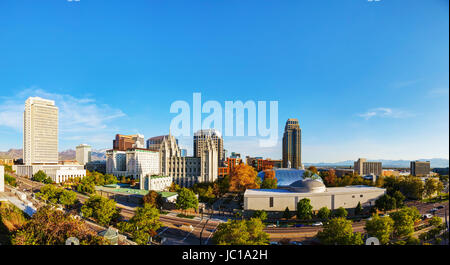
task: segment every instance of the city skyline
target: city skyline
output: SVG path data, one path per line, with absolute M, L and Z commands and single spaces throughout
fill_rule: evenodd
M 302 132 L 302 162 L 335 162 L 366 157 L 370 159 L 392 159 L 449 158 L 448 87 L 448 13 L 443 9 L 449 5 L 441 2 L 423 3 L 412 1 L 408 5 L 383 1 L 376 3 L 359 2 L 321 5 L 310 3 L 274 5 L 265 1 L 242 3 L 238 7 L 222 6 L 220 2 L 201 6 L 195 1 L 191 4 L 192 14 L 182 11 L 186 4 L 170 7 L 164 4 L 137 3 L 133 5 L 125 5 L 79 2 L 78 6 L 65 3 L 30 3 L 26 6 L 10 1 L 1 1 L 0 21 L 11 29 L 0 34 L 0 48 L 8 53 L 2 54 L 0 95 L 0 151 L 22 147 L 22 118 L 25 99 L 34 95 L 54 100 L 60 112 L 59 151 L 71 149 L 82 143 L 90 144 L 93 149 L 109 149 L 115 134 L 143 134 L 146 138 L 168 134 L 170 121 L 175 115 L 169 112 L 170 104 L 178 99 L 192 102 L 192 93 L 201 92 L 204 99 L 220 101 L 277 100 L 279 104 L 278 127 L 278 145 L 261 149 L 255 137 L 224 137 L 224 149 L 245 155 L 281 158 L 283 127 L 288 118 L 298 118 Z M 179 137 L 180 147 L 193 151 L 192 137 Z M 36 18 L 46 9 L 54 11 L 50 17 Z M 344 19 L 350 13 L 358 15 L 350 22 Z M 147 11 L 156 17 L 143 19 Z M 105 24 L 99 21 L 110 23 L 110 27 L 97 29 Z M 177 26 L 181 20 L 187 26 L 182 29 Z M 17 4 L 21 9 L 20 14 L 14 10 Z M 121 10 L 118 22 L 113 19 Z M 35 31 L 28 30 L 31 22 Z M 269 15 L 271 23 L 264 22 Z M 101 8 L 108 12 L 97 13 Z M 235 18 L 227 21 L 232 14 Z

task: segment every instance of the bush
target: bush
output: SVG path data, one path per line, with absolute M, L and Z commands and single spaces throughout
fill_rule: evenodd
M 335 210 L 334 215 L 334 217 L 342 217 L 344 218 L 348 216 L 348 213 L 346 209 L 342 207 L 339 207 L 339 208 Z
M 6 183 L 11 186 L 15 187 L 17 186 L 17 182 L 15 177 L 8 175 L 10 174 L 5 174 L 4 177 Z
M 253 218 L 258 218 L 262 220 L 263 221 L 267 219 L 267 212 L 266 212 L 263 210 L 258 210 L 253 213 Z
M 31 179 L 34 181 L 40 182 L 42 183 L 49 184 L 53 183 L 53 180 L 49 177 L 48 177 L 44 171 L 40 170 L 39 171 L 35 173 Z

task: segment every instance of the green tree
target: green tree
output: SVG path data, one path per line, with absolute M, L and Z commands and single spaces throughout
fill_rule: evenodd
M 271 178 L 265 178 L 262 183 L 261 185 L 261 189 L 276 189 L 277 187 L 277 179 L 275 178 L 269 179 Z
M 225 223 L 219 224 L 213 236 L 213 240 L 216 244 L 221 245 L 267 245 L 269 242 L 269 235 L 263 231 L 265 227 L 260 218 L 252 218 L 249 220 L 229 220 Z
M 320 208 L 317 215 L 318 215 L 318 219 L 319 218 L 322 220 L 327 220 L 329 219 L 331 215 L 331 211 L 326 207 L 321 207 L 323 208 Z
M 378 210 L 386 212 L 387 211 L 391 210 L 396 209 L 397 206 L 395 198 L 390 196 L 387 194 L 385 194 L 378 198 L 375 202 L 375 206 Z
M 433 216 L 429 221 L 429 224 L 433 226 L 437 226 L 441 225 L 442 221 L 442 219 L 441 218 L 437 216 Z
M 258 218 L 262 220 L 263 221 L 267 219 L 267 212 L 263 210 L 256 210 L 253 214 L 253 218 Z
M 389 217 L 381 217 L 377 215 L 373 215 L 371 220 L 366 221 L 365 229 L 368 235 L 374 237 L 378 238 L 381 244 L 386 244 L 389 242 L 393 232 L 394 226 L 394 221 Z
M 354 210 L 355 215 L 359 215 L 363 212 L 363 208 L 360 202 L 358 202 L 358 203 Z
M 122 232 L 127 232 L 131 233 L 134 242 L 141 245 L 145 245 L 149 242 L 149 238 L 156 235 L 156 230 L 160 228 L 162 224 L 159 220 L 159 210 L 154 207 L 150 204 L 144 204 L 144 207 L 140 207 L 136 208 L 136 212 L 134 216 L 127 222 L 123 222 L 119 223 L 119 227 Z
M 197 209 L 198 207 L 198 200 L 194 192 L 186 188 L 182 188 L 178 194 L 178 196 L 176 202 L 176 207 L 179 209 L 185 210 L 193 208 L 193 209 Z
M 352 222 L 341 217 L 337 218 L 332 218 L 329 222 L 325 224 L 323 230 L 318 232 L 317 237 L 321 242 L 322 244 L 329 245 L 363 245 L 362 235 L 359 233 L 353 233 Z
M 394 222 L 394 235 L 397 237 L 410 236 L 414 231 L 414 223 L 417 219 L 417 215 L 418 215 L 417 209 L 405 207 L 395 212 L 390 214 L 390 216 Z
M 334 215 L 335 217 L 339 217 L 346 218 L 348 215 L 348 213 L 346 209 L 342 207 L 339 207 L 339 208 L 335 210 Z
M 395 200 L 396 208 L 402 208 L 404 205 L 404 201 L 406 197 L 399 191 L 395 191 L 393 195 L 393 197 Z
M 297 217 L 300 219 L 304 220 L 308 220 L 312 218 L 312 210 L 313 208 L 310 202 L 311 202 L 310 199 L 306 198 L 302 199 L 297 203 Z
M 84 181 L 86 182 L 80 182 L 82 183 L 78 184 L 77 189 L 78 192 L 83 193 L 89 195 L 95 193 L 95 184 L 92 182 Z
M 58 199 L 59 203 L 65 206 L 69 206 L 73 205 L 78 201 L 76 193 L 72 191 L 63 190 L 60 194 Z
M 442 191 L 444 187 L 442 182 L 437 178 L 433 178 L 431 177 L 425 180 L 424 188 L 424 192 L 426 196 L 427 197 L 431 197 L 435 194 Z
M 36 196 L 46 201 L 47 203 L 56 204 L 59 202 L 59 197 L 63 190 L 53 185 L 49 184 L 45 185 L 46 186 L 41 187 L 40 192 L 36 193 Z
M 287 206 L 283 214 L 283 218 L 288 219 L 288 220 L 292 217 L 290 211 L 288 207 Z
M 177 184 L 174 182 L 173 181 L 170 187 L 169 186 L 169 191 L 172 192 L 179 192 L 181 189 L 181 187 Z
M 116 204 L 114 200 L 111 200 L 98 195 L 93 195 L 89 197 L 89 198 L 81 208 L 81 211 L 84 217 L 91 217 L 96 220 L 100 224 L 106 226 L 117 220 L 119 217 L 119 211 L 116 207 Z
M 39 170 L 39 171 L 35 173 L 31 179 L 34 181 L 41 182 L 46 184 L 50 184 L 54 182 L 52 180 L 51 178 L 47 176 L 45 172 L 41 170 Z

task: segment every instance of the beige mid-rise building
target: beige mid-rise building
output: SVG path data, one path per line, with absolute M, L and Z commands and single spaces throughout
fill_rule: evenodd
M 79 164 L 84 165 L 85 165 L 89 162 L 91 162 L 91 146 L 90 146 L 86 144 L 82 144 L 76 147 L 76 160 Z
M 38 97 L 29 97 L 25 103 L 23 137 L 23 161 L 25 165 L 40 164 L 58 164 L 58 107 L 55 106 L 55 102 L 52 100 L 43 99 Z
M 360 158 L 355 162 L 354 163 L 354 172 L 359 175 L 362 176 L 370 175 L 372 174 L 376 176 L 381 176 L 382 174 L 382 163 L 380 162 L 369 162 L 364 158 Z

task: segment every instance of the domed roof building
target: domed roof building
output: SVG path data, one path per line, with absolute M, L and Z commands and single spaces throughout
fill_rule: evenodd
M 306 170 L 287 168 L 275 168 L 277 169 L 272 169 L 275 173 L 275 177 L 277 180 L 277 186 L 280 187 L 288 187 L 295 182 L 299 181 L 304 179 L 303 176 L 306 171 Z M 323 182 L 321 178 L 321 177 L 316 174 L 314 174 L 311 178 L 320 182 Z M 258 178 L 259 176 L 262 182 L 264 179 L 265 173 L 266 172 L 262 171 L 258 173 Z
M 326 191 L 326 186 L 320 181 L 316 179 L 308 178 L 307 179 L 299 180 L 293 183 L 289 186 L 290 190 L 294 192 L 317 193 L 324 192 Z

